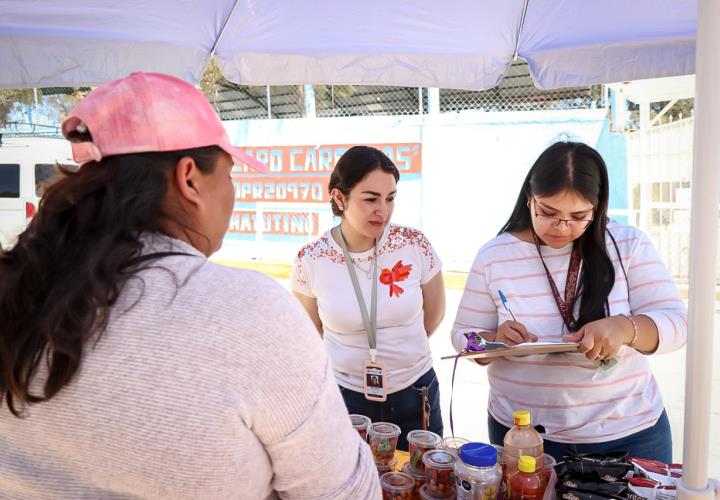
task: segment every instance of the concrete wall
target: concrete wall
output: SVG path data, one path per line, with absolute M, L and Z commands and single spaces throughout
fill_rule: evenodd
M 412 143 L 422 144 L 422 173 L 401 176 L 394 222 L 421 228 L 434 244 L 448 270 L 467 270 L 480 245 L 494 236 L 509 215 L 527 171 L 542 150 L 557 140 L 579 140 L 598 148 L 608 160 L 613 190 L 610 208 L 622 210 L 627 207 L 624 143 L 609 134 L 605 110 L 567 110 L 563 111 L 500 112 L 468 112 L 406 117 L 369 117 L 241 121 L 225 122 L 232 143 L 252 149 L 263 146 Z M 300 246 L 315 236 L 269 235 L 259 231 L 255 234 L 229 234 L 218 258 L 230 260 L 260 259 L 291 261 Z M 326 203 L 286 203 L 278 201 L 246 202 L 239 200 L 235 210 L 316 210 L 321 233 L 336 223 Z M 316 174 L 330 176 L 326 171 Z M 242 174 L 251 179 L 254 174 Z

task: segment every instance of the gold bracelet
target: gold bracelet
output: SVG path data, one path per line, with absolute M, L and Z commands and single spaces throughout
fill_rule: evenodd
M 621 316 L 623 316 L 629 320 L 632 324 L 633 328 L 633 336 L 631 340 L 628 344 L 625 344 L 629 347 L 634 348 L 633 344 L 634 344 L 638 337 L 638 328 L 637 324 L 634 319 L 630 316 L 629 315 L 621 314 Z

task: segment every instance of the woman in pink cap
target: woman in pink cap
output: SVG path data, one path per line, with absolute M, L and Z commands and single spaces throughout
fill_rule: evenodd
M 284 289 L 261 274 L 222 267 L 206 260 L 221 245 L 235 201 L 230 174 L 234 160 L 259 170 L 265 167 L 231 146 L 216 113 L 197 89 L 182 80 L 161 74 L 135 73 L 91 91 L 63 123 L 63 133 L 72 143 L 79 171 L 68 173 L 48 190 L 34 219 L 12 248 L 0 250 L 0 455 L 0 490 L 4 498 L 221 498 L 379 498 L 377 473 L 369 449 L 353 429 L 322 345 L 307 315 Z

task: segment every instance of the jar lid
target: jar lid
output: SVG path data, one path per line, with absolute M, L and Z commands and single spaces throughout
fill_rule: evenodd
M 393 493 L 408 491 L 414 489 L 415 482 L 414 478 L 402 472 L 387 472 L 380 477 L 382 491 Z
M 403 472 L 411 476 L 415 479 L 425 481 L 426 477 L 425 472 L 417 469 L 413 468 L 411 462 L 406 462 L 403 467 L 402 473 Z
M 470 443 L 462 445 L 459 452 L 459 457 L 462 462 L 473 467 L 492 467 L 497 464 L 497 450 L 493 446 L 482 443 Z
M 395 469 L 396 465 L 397 465 L 398 459 L 395 455 L 387 464 L 383 463 L 377 463 L 376 461 L 376 467 L 380 470 L 390 471 Z
M 450 452 L 443 450 L 429 450 L 423 454 L 423 463 L 427 466 L 437 469 L 452 469 L 457 459 L 457 456 Z
M 462 445 L 470 442 L 469 440 L 459 437 L 450 437 L 450 436 L 443 439 L 442 443 L 442 447 L 447 450 L 457 453 L 459 449 Z
M 429 431 L 421 430 L 413 430 L 408 433 L 407 437 L 408 443 L 413 443 L 422 447 L 427 448 L 434 448 L 438 447 L 441 442 L 442 438 L 437 434 L 433 432 Z
M 366 416 L 357 414 L 349 414 L 351 421 L 354 428 L 366 428 L 370 426 L 372 422 L 370 418 Z
M 401 431 L 399 426 L 391 423 L 385 422 L 376 422 L 371 424 L 369 431 L 371 433 L 383 437 L 392 437 L 399 436 Z

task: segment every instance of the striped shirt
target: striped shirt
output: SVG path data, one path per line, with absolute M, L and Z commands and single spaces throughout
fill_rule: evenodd
M 535 424 L 542 424 L 546 430 L 545 438 L 553 441 L 573 443 L 605 442 L 621 438 L 653 426 L 663 411 L 664 405 L 646 355 L 624 345 L 617 356 L 618 364 L 605 372 L 581 353 L 571 353 L 498 358 L 488 366 L 488 375 L 490 384 L 489 411 L 494 418 L 506 426 L 512 426 L 513 409 L 530 409 Z M 466 344 L 464 333 L 472 331 L 495 331 L 500 324 L 512 319 L 501 304 L 497 291 L 502 289 L 518 321 L 543 342 L 561 342 L 566 329 L 560 315 L 535 245 L 521 240 L 507 232 L 491 240 L 479 250 L 469 274 L 452 333 L 453 344 L 459 352 Z M 616 240 L 627 276 L 627 282 L 612 240 L 607 236 L 606 244 L 615 269 L 615 284 L 608 298 L 611 315 L 624 314 L 644 315 L 654 320 L 659 332 L 659 345 L 656 354 L 674 351 L 684 346 L 687 334 L 687 312 L 674 282 L 647 236 L 634 227 L 612 223 L 607 227 Z M 563 293 L 572 248 L 572 244 L 560 249 L 541 247 L 544 260 L 559 290 Z

